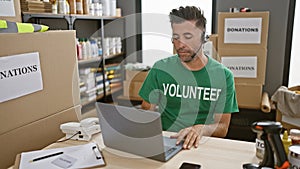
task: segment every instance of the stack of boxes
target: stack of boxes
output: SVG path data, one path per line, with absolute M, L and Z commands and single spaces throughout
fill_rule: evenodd
M 217 45 L 220 62 L 230 69 L 233 73 L 235 78 L 235 84 L 237 95 L 238 104 L 240 108 L 247 108 L 260 109 L 260 107 L 262 96 L 262 89 L 265 82 L 265 78 L 267 55 L 268 24 L 269 22 L 269 12 L 251 12 L 229 13 L 221 12 L 218 16 L 218 43 Z
M 126 79 L 123 83 L 123 95 L 130 98 L 140 98 L 139 94 L 138 94 L 141 87 L 146 77 L 147 77 L 148 71 L 129 70 L 128 70 L 126 70 Z
M 48 32 L 28 33 L 4 33 L 0 35 L 0 44 L 1 48 L 0 53 L 0 69 L 1 75 L 5 75 L 6 78 L 1 78 L 0 83 L 0 89 L 1 97 L 5 96 L 5 100 L 0 101 L 0 121 L 1 125 L 0 132 L 0 147 L 1 151 L 0 160 L 0 168 L 7 168 L 12 165 L 15 160 L 16 155 L 22 152 L 40 149 L 63 137 L 64 135 L 59 128 L 60 124 L 71 121 L 78 121 L 81 115 L 81 110 L 79 94 L 79 88 L 78 69 L 76 57 L 75 40 L 75 31 L 46 31 Z M 39 65 L 30 67 L 32 60 L 32 54 L 37 54 Z M 39 80 L 30 78 L 38 72 L 42 73 Z M 31 90 L 37 86 L 43 86 L 35 91 Z M 16 72 L 6 76 L 4 72 Z M 22 72 L 15 70 L 22 70 Z

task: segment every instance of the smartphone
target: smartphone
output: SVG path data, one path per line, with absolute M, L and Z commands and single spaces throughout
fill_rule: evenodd
M 179 169 L 200 169 L 201 167 L 201 165 L 200 164 L 196 164 L 186 162 L 182 163 L 182 164 Z

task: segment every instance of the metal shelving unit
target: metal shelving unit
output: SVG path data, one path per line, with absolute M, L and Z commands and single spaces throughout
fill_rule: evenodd
M 105 21 L 112 21 L 117 19 L 121 19 L 124 17 L 104 16 L 80 15 L 74 14 L 62 14 L 42 13 L 38 13 L 22 12 L 23 22 L 30 22 L 30 20 L 34 20 L 35 23 L 41 24 L 41 19 L 62 19 L 66 21 L 67 26 L 68 30 L 75 30 L 75 21 L 78 20 L 91 20 L 100 21 L 100 25 L 98 26 L 102 29 L 100 29 L 101 45 L 102 44 L 104 44 L 104 39 L 105 35 L 104 30 Z M 122 87 L 118 87 L 117 89 L 111 89 L 111 90 L 107 92 L 105 86 L 106 79 L 105 78 L 105 60 L 107 60 L 125 56 L 125 52 L 124 51 L 122 52 L 117 54 L 105 56 L 104 57 L 102 56 L 95 58 L 84 60 L 79 60 L 78 62 L 78 66 L 81 67 L 81 66 L 88 67 L 92 65 L 97 65 L 99 69 L 100 68 L 101 68 L 101 72 L 104 78 L 103 79 L 103 93 L 97 96 L 96 100 L 88 101 L 84 101 L 81 106 L 86 106 L 91 104 L 96 101 L 104 98 L 107 96 L 119 91 L 122 90 Z M 103 45 L 102 46 L 103 51 L 105 51 L 105 46 Z

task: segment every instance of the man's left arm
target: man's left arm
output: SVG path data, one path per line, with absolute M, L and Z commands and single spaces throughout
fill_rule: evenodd
M 230 112 L 225 114 L 215 114 L 215 123 L 207 125 L 202 124 L 198 124 L 181 130 L 175 135 L 171 136 L 171 138 L 176 138 L 178 144 L 183 140 L 184 140 L 183 147 L 185 149 L 190 149 L 193 145 L 196 149 L 198 147 L 200 140 L 202 136 L 204 136 L 225 137 L 228 131 L 228 129 L 230 122 L 231 116 Z

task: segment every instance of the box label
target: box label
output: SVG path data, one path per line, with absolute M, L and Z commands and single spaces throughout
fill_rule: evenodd
M 224 65 L 233 72 L 234 77 L 241 78 L 257 78 L 257 57 L 255 56 L 249 56 L 235 57 L 231 57 L 225 56 L 227 57 L 221 57 L 221 63 Z
M 14 17 L 16 16 L 15 11 L 14 4 L 14 0 L 0 0 L 0 16 L 5 16 Z
M 224 29 L 224 43 L 230 43 L 249 44 L 260 44 L 261 42 L 262 22 L 262 18 L 225 18 Z
M 41 71 L 40 64 L 39 55 L 38 51 L 33 53 L 30 53 L 0 57 L 0 94 L 1 92 L 0 99 L 0 103 L 6 101 L 13 99 L 39 91 L 43 89 L 43 84 Z

